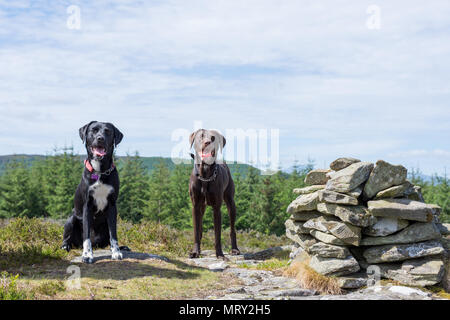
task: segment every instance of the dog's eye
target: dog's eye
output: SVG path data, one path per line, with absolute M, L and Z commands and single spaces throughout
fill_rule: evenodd
M 104 130 L 105 134 L 109 134 L 110 132 L 110 130 L 108 129 L 106 129 Z
M 212 136 L 211 139 L 212 142 L 216 141 L 215 140 L 215 136 Z

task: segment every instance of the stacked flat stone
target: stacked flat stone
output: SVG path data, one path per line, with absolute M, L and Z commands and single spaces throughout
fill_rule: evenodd
M 449 224 L 439 224 L 440 206 L 425 203 L 419 188 L 407 180 L 407 169 L 400 165 L 393 165 L 381 160 L 375 164 L 352 158 L 340 158 L 330 163 L 330 169 L 311 170 L 304 179 L 308 187 L 294 189 L 294 193 L 300 195 L 288 206 L 287 211 L 291 216 L 286 222 L 286 235 L 300 248 L 296 252 L 302 251 L 307 254 L 310 267 L 323 275 L 339 277 L 342 288 L 356 288 L 366 284 L 368 270 L 379 271 L 380 277 L 395 280 L 406 285 L 427 286 L 441 282 L 444 276 L 447 251 L 441 243 L 442 235 L 448 235 Z

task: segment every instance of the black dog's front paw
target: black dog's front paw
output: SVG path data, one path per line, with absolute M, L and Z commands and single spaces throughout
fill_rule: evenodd
M 92 264 L 93 262 L 93 258 L 84 256 L 82 258 L 82 262 L 88 264 Z
M 67 250 L 65 251 L 70 252 L 71 248 L 71 245 L 69 244 L 63 244 L 60 248 L 63 250 Z

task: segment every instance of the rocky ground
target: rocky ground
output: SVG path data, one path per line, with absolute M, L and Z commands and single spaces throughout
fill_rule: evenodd
M 269 249 L 255 254 L 246 254 L 238 256 L 234 256 L 226 255 L 226 260 L 216 259 L 213 251 L 206 251 L 202 252 L 202 257 L 198 259 L 189 259 L 188 263 L 199 267 L 206 268 L 213 271 L 229 274 L 239 279 L 239 284 L 231 286 L 220 295 L 209 296 L 208 299 L 231 300 L 271 299 L 278 300 L 427 300 L 442 299 L 442 298 L 425 289 L 421 289 L 389 283 L 380 283 L 357 290 L 349 291 L 342 295 L 320 295 L 314 290 L 302 288 L 295 279 L 283 276 L 281 272 L 276 271 L 258 270 L 257 267 L 262 260 L 270 257 L 271 253 L 288 248 L 278 248 Z

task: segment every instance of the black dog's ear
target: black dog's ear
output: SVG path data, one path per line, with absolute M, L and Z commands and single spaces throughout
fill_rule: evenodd
M 198 130 L 190 134 L 190 147 L 191 149 L 194 143 L 195 137 L 199 131 L 204 130 L 202 129 L 198 129 Z
M 118 129 L 114 126 L 113 125 L 114 129 L 114 145 L 115 147 L 121 142 L 123 138 L 123 134 L 121 133 L 119 129 Z
M 79 129 L 79 133 L 80 137 L 84 145 L 86 142 L 87 133 L 89 126 L 93 123 L 98 121 L 92 121 L 90 122 L 81 128 Z

